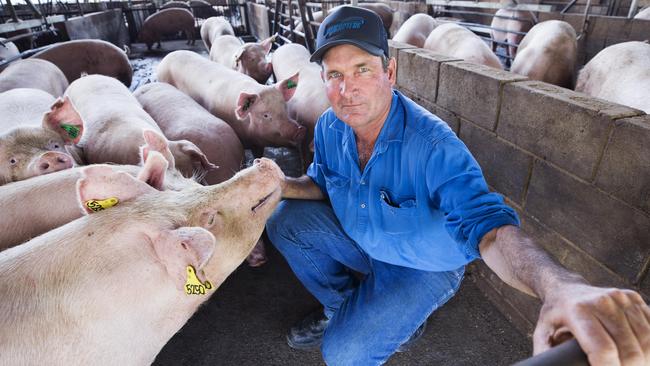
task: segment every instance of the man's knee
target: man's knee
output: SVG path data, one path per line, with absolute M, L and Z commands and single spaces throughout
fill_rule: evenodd
M 343 334 L 333 334 L 326 331 L 321 348 L 323 359 L 328 366 L 340 366 L 379 365 L 384 361 L 382 356 L 377 354 L 377 350 L 370 349 L 366 341 L 362 339 L 353 337 L 347 337 Z

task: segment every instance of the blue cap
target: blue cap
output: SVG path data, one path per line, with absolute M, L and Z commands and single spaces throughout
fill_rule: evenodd
M 380 56 L 383 54 L 388 57 L 389 52 L 388 47 L 387 35 L 381 18 L 373 11 L 358 7 L 348 6 L 342 6 L 332 12 L 324 19 L 319 28 L 316 41 L 316 50 L 311 56 L 310 61 L 320 63 L 325 53 L 332 47 L 343 44 L 350 44 L 358 47 L 375 56 Z

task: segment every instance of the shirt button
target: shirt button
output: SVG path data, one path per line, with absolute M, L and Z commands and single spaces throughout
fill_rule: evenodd
M 361 208 L 365 208 L 366 206 L 365 202 L 364 204 L 363 202 L 360 206 Z

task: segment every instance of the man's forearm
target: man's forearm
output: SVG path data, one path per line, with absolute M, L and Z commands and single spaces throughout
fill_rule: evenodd
M 297 178 L 286 177 L 283 188 L 283 198 L 294 199 L 299 199 L 320 200 L 324 199 L 323 193 L 308 175 L 304 175 Z
M 516 288 L 531 295 L 539 297 L 544 301 L 548 290 L 555 288 L 560 284 L 575 283 L 587 283 L 581 276 L 566 269 L 556 262 L 553 257 L 543 249 L 538 246 L 518 228 L 514 226 L 507 225 L 491 231 L 482 238 L 479 249 L 485 262 L 503 281 Z

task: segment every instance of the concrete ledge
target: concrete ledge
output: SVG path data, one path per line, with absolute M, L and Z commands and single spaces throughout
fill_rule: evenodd
M 83 16 L 70 18 L 65 23 L 65 27 L 70 40 L 91 39 L 98 39 L 107 41 L 114 44 L 121 49 L 126 45 L 130 44 L 126 27 L 121 9 L 113 9 L 100 12 L 88 14 Z
M 515 81 L 526 80 L 525 77 L 485 66 L 462 61 L 460 62 L 446 62 L 441 64 L 436 102 L 439 105 L 489 130 L 494 130 L 500 105 L 500 97 L 502 85 Z
M 436 54 L 429 50 L 420 48 L 413 48 L 400 50 L 398 57 L 398 62 L 399 76 L 398 83 L 401 88 L 410 90 L 418 95 L 435 102 L 438 85 L 440 65 L 444 62 L 454 61 L 458 61 L 458 59 Z
M 587 180 L 591 180 L 605 145 L 614 119 L 637 115 L 642 112 L 631 108 L 595 99 L 573 91 L 537 81 L 527 81 L 504 85 L 503 100 L 500 112 L 497 134 L 514 144 Z

